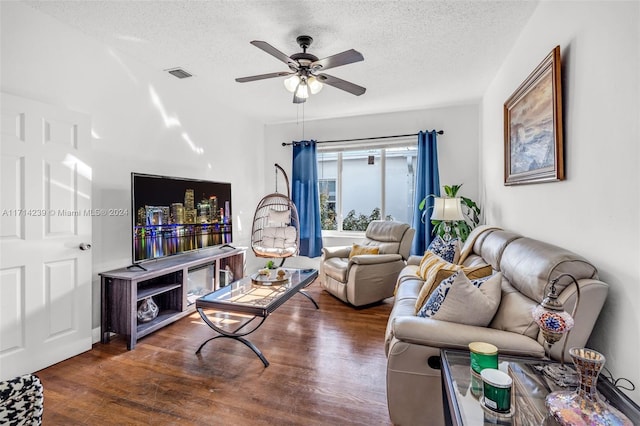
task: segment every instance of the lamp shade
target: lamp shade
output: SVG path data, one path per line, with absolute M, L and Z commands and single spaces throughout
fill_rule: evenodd
M 312 94 L 316 94 L 322 90 L 323 86 L 323 85 L 316 77 L 312 76 L 310 76 L 307 81 L 307 83 Z
M 294 93 L 296 89 L 300 83 L 300 77 L 295 74 L 290 77 L 284 80 L 284 84 L 286 89 L 290 92 Z
M 535 307 L 532 311 L 532 315 L 534 320 L 539 327 L 542 333 L 544 338 L 549 344 L 553 344 L 562 338 L 562 335 L 569 332 L 574 327 L 574 317 L 565 311 L 563 305 L 558 299 L 556 288 L 556 284 L 562 276 L 569 276 L 575 283 L 577 288 L 578 300 L 579 302 L 579 287 L 574 277 L 568 274 L 564 274 L 550 282 L 550 291 L 540 304 Z
M 458 221 L 465 220 L 461 206 L 461 198 L 444 198 L 436 197 L 434 205 L 433 212 L 431 216 L 431 220 L 448 221 Z
M 309 88 L 306 82 L 307 81 L 301 80 L 295 92 L 295 96 L 302 99 L 307 99 L 309 96 Z
M 537 305 L 534 309 L 532 313 L 535 322 L 539 326 L 545 340 L 551 345 L 561 339 L 563 334 L 568 333 L 574 325 L 574 320 L 570 314 L 563 310 L 555 310 L 547 308 L 541 305 Z

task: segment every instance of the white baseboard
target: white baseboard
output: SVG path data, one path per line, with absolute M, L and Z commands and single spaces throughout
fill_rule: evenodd
M 92 329 L 92 344 L 95 343 L 97 343 L 101 341 L 101 327 L 97 327 Z

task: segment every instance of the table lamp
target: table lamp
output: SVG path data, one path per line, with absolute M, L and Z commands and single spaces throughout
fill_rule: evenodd
M 580 288 L 576 279 L 571 274 L 565 273 L 550 281 L 550 287 L 549 292 L 540 304 L 533 309 L 532 314 L 535 321 L 539 326 L 545 341 L 548 347 L 548 356 L 551 360 L 550 353 L 551 346 L 562 338 L 566 334 L 565 340 L 562 347 L 560 365 L 554 364 L 547 364 L 542 371 L 558 385 L 563 387 L 578 384 L 577 374 L 571 368 L 567 368 L 564 363 L 565 350 L 570 332 L 574 325 L 574 317 L 580 301 Z M 576 286 L 576 302 L 572 314 L 568 314 L 564 309 L 563 304 L 559 301 L 555 286 L 562 277 L 569 277 Z
M 462 210 L 461 203 L 461 198 L 447 198 L 435 197 L 434 202 L 433 211 L 431 216 L 431 220 L 444 221 L 444 234 L 442 238 L 445 242 L 449 242 L 452 238 L 451 233 L 451 221 L 460 221 L 465 220 Z

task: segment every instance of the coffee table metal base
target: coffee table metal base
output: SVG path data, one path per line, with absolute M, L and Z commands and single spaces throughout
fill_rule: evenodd
M 313 298 L 313 297 L 303 290 L 300 290 L 297 292 L 301 294 L 311 301 L 314 305 L 316 309 L 319 309 L 319 307 L 317 303 Z
M 247 322 L 243 323 L 240 327 L 233 331 L 229 332 L 218 326 L 213 323 L 204 312 L 202 308 L 196 308 L 203 320 L 210 328 L 219 333 L 219 335 L 210 338 L 201 344 L 195 354 L 199 354 L 203 347 L 210 341 L 219 338 L 230 338 L 241 342 L 251 349 L 260 359 L 264 363 L 265 368 L 269 366 L 269 363 L 260 350 L 252 343 L 243 337 L 255 331 L 263 324 L 267 317 L 262 317 L 259 323 L 254 327 L 244 332 L 239 333 L 238 331 L 254 321 L 258 316 L 254 317 Z
M 220 334 L 210 338 L 203 342 L 195 353 L 199 354 L 204 346 L 210 341 L 219 338 L 228 338 L 236 340 L 242 343 L 248 347 L 257 355 L 264 365 L 265 368 L 269 366 L 269 362 L 263 354 L 253 343 L 243 337 L 255 332 L 264 322 L 269 314 L 263 315 L 255 315 L 249 320 L 243 323 L 233 331 L 228 331 L 212 322 L 206 314 L 203 307 L 197 307 L 196 309 L 205 323 L 213 330 Z M 312 296 L 302 289 L 300 289 L 294 293 L 299 293 L 308 299 L 314 305 L 316 309 L 320 308 Z M 253 327 L 248 329 L 244 329 L 258 318 L 260 318 L 259 322 Z M 311 280 L 303 288 L 309 285 L 313 281 Z M 229 311 L 233 312 L 232 307 Z M 239 331 L 243 329 L 246 331 Z

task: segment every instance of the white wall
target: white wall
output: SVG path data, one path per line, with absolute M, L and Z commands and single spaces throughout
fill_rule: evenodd
M 130 175 L 131 171 L 232 182 L 234 219 L 234 244 L 248 247 L 251 223 L 255 206 L 264 192 L 262 152 L 263 126 L 225 108 L 214 94 L 198 91 L 197 78 L 180 80 L 160 70 L 152 69 L 43 14 L 17 2 L 2 2 L 2 91 L 86 113 L 92 117 L 93 141 L 93 208 L 117 208 L 130 209 Z M 99 272 L 129 265 L 131 261 L 131 216 L 119 217 L 95 217 L 93 223 L 93 328 L 100 324 L 100 299 Z M 203 149 L 201 154 L 192 149 L 191 145 Z
M 606 366 L 616 377 L 627 377 L 640 389 L 640 345 L 640 194 L 639 151 L 640 85 L 639 78 L 640 2 L 573 2 L 546 1 L 541 2 L 483 97 L 481 109 L 482 135 L 480 149 L 482 203 L 485 208 L 486 222 L 570 249 L 586 257 L 598 267 L 601 279 L 610 285 L 609 296 L 588 345 L 607 356 Z M 503 103 L 538 64 L 557 45 L 561 45 L 566 179 L 562 182 L 507 187 L 503 185 Z M 629 393 L 636 402 L 640 401 L 640 390 Z
M 291 147 L 282 147 L 281 142 L 302 139 L 301 124 L 277 124 L 266 127 L 246 119 L 237 111 L 230 111 L 218 103 L 215 94 L 198 92 L 196 80 L 179 80 L 160 70 L 153 69 L 19 2 L 2 2 L 2 91 L 86 113 L 92 117 L 93 141 L 93 208 L 130 208 L 130 175 L 131 171 L 227 181 L 233 184 L 234 238 L 236 245 L 249 246 L 254 209 L 261 197 L 274 190 L 274 163 L 281 163 L 291 178 Z M 478 106 L 473 104 L 366 116 L 359 116 L 305 122 L 307 138 L 338 139 L 411 133 L 427 129 L 445 129 L 445 135 L 439 137 L 440 176 L 442 184 L 464 183 L 462 194 L 477 199 Z M 99 272 L 128 265 L 131 261 L 130 217 L 95 217 L 93 224 L 93 327 L 99 327 L 100 305 Z M 300 258 L 287 260 L 287 266 L 317 266 L 317 259 Z M 247 271 L 263 266 L 264 260 L 255 258 L 249 249 Z M 193 151 L 188 141 L 203 149 L 203 155 Z
M 305 139 L 330 140 L 358 138 L 416 133 L 421 130 L 444 130 L 444 135 L 438 135 L 438 152 L 440 179 L 440 185 L 464 183 L 460 193 L 475 200 L 478 198 L 478 178 L 479 106 L 475 104 L 455 105 L 444 107 L 379 114 L 345 117 L 304 122 L 304 135 Z M 301 122 L 267 125 L 265 131 L 265 178 L 268 187 L 273 181 L 273 164 L 278 163 L 291 175 L 292 150 L 291 146 L 282 147 L 282 143 L 303 139 L 303 127 Z M 348 245 L 361 239 L 361 235 L 351 235 L 348 239 L 324 238 L 324 245 Z M 366 103 L 366 93 L 361 99 Z M 313 97 L 307 101 L 313 103 Z

